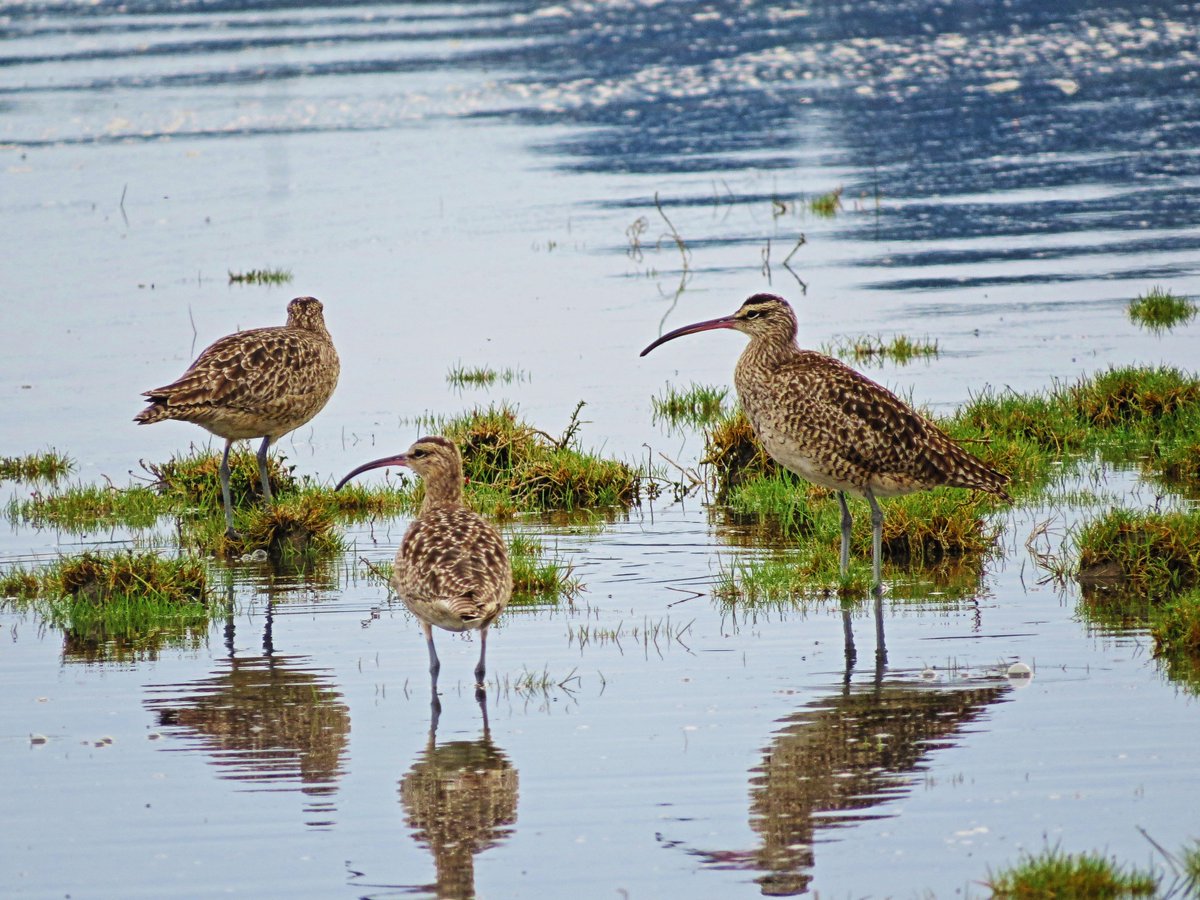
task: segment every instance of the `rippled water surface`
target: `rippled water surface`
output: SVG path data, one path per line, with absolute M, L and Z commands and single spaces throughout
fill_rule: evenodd
M 806 347 L 864 334 L 930 337 L 942 351 L 932 362 L 872 369 L 872 376 L 943 414 L 987 387 L 1035 390 L 1116 364 L 1196 365 L 1196 325 L 1156 335 L 1128 321 L 1126 302 L 1154 285 L 1200 295 L 1200 22 L 1195 4 L 613 2 L 344 4 L 201 2 L 64 3 L 0 3 L 0 222 L 5 244 L 0 366 L 4 455 L 55 447 L 73 456 L 81 482 L 121 484 L 207 434 L 188 424 L 133 425 L 141 391 L 175 377 L 204 345 L 235 328 L 280 323 L 291 295 L 319 296 L 343 361 L 341 384 L 323 414 L 280 444 L 296 471 L 328 481 L 415 438 L 418 418 L 507 399 L 535 426 L 558 435 L 583 399 L 581 442 L 623 459 L 698 463 L 701 440 L 653 423 L 650 399 L 668 383 L 729 384 L 741 337 L 711 333 L 636 356 L 661 330 L 729 312 L 749 293 L 773 289 L 796 305 Z M 715 574 L 757 547 L 700 498 L 660 498 L 598 527 L 519 523 L 552 545 L 588 588 L 573 605 L 508 612 L 489 642 L 489 702 L 472 700 L 473 641 L 441 633 L 443 715 L 432 722 L 420 628 L 361 568 L 394 554 L 405 519 L 349 528 L 353 551 L 306 581 L 247 564 L 229 573 L 230 615 L 212 629 L 118 652 L 13 611 L 0 613 L 3 896 L 591 897 L 962 896 L 1025 849 L 1103 850 L 1140 865 L 1155 855 L 1142 830 L 1168 849 L 1200 835 L 1197 703 L 1157 666 L 1144 633 L 1104 633 L 1079 614 L 1077 594 L 1040 583 L 1025 540 L 1052 513 L 1057 536 L 1086 510 L 1019 507 L 1001 517 L 1003 551 L 966 599 L 941 599 L 919 584 L 893 583 L 885 607 L 888 665 L 876 667 L 869 606 L 853 609 L 858 662 L 847 671 L 837 602 L 732 612 L 707 595 Z M 27 563 L 90 547 L 171 546 L 171 532 L 61 534 L 5 522 L 0 558 Z M 518 370 L 522 378 L 488 390 L 451 388 L 445 375 L 458 364 Z M 1084 477 L 1136 506 L 1168 502 L 1127 473 L 1104 469 Z M 289 268 L 295 280 L 285 287 L 228 286 L 230 270 Z M 812 213 L 808 200 L 840 188 L 842 208 L 830 219 Z M 1031 681 L 1004 677 L 1016 659 L 1035 668 Z M 5 500 L 34 489 L 5 482 Z

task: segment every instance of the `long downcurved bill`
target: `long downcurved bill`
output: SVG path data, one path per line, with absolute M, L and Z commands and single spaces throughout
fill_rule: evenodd
M 696 323 L 678 328 L 661 336 L 640 352 L 639 356 L 643 357 L 660 345 L 676 338 L 686 335 L 709 330 L 720 329 L 731 329 L 735 327 L 733 318 L 728 316 Z
M 399 454 L 368 462 L 361 465 L 354 469 L 340 480 L 334 488 L 335 491 L 339 490 L 349 481 L 358 475 L 366 471 L 377 468 L 389 466 L 405 466 L 409 463 L 405 454 Z

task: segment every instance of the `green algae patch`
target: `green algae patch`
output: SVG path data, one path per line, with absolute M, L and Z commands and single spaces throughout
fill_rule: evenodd
M 1166 331 L 1195 317 L 1197 311 L 1195 303 L 1191 299 L 1155 285 L 1150 290 L 1129 302 L 1127 312 L 1132 322 L 1157 332 Z

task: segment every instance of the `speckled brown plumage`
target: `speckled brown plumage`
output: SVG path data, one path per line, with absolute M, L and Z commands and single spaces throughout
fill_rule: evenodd
M 842 569 L 847 569 L 850 519 L 844 491 L 865 497 L 873 510 L 875 584 L 879 586 L 882 515 L 875 498 L 900 495 L 941 486 L 961 487 L 985 491 L 1006 499 L 1007 477 L 985 465 L 887 389 L 835 359 L 796 346 L 797 320 L 788 302 L 771 294 L 757 294 L 747 299 L 733 315 L 683 327 L 662 336 L 643 351 L 643 355 L 666 340 L 701 331 L 728 327 L 751 337 L 735 368 L 735 383 L 741 405 L 765 449 L 778 463 L 809 481 L 838 491 L 843 514 Z
M 206 348 L 178 381 L 143 393 L 150 404 L 133 419 L 141 425 L 171 419 L 195 423 L 227 441 L 222 466 L 222 487 L 228 530 L 232 532 L 232 510 L 228 487 L 228 453 L 233 440 L 263 437 L 258 456 L 265 500 L 271 499 L 265 468 L 269 444 L 312 419 L 326 405 L 338 382 L 340 362 L 324 321 L 322 304 L 313 297 L 300 297 L 289 302 L 287 325 L 246 330 L 225 336 Z
M 407 530 L 396 555 L 391 584 L 406 606 L 422 623 L 428 647 L 436 700 L 436 680 L 440 665 L 434 648 L 431 625 L 451 631 L 480 630 L 481 654 L 475 671 L 477 689 L 483 689 L 487 628 L 508 604 L 512 593 L 512 573 L 505 542 L 496 528 L 464 504 L 462 459 L 455 444 L 442 436 L 420 438 L 404 453 L 363 464 L 339 481 L 338 488 L 357 475 L 370 469 L 392 465 L 406 465 L 423 478 L 426 492 L 418 515 Z

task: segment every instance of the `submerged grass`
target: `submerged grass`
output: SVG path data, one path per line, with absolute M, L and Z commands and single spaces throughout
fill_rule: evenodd
M 1133 322 L 1156 331 L 1166 330 L 1191 319 L 1196 315 L 1196 307 L 1193 301 L 1186 297 L 1174 293 L 1158 286 L 1154 286 L 1147 292 L 1130 301 L 1127 310 L 1130 318 Z
M 826 193 L 813 197 L 808 200 L 809 211 L 822 218 L 833 218 L 842 207 L 842 199 L 843 187 L 839 187 Z
M 1193 589 L 1183 594 L 1170 598 L 1151 614 L 1151 632 L 1154 642 L 1156 656 L 1186 655 L 1200 661 L 1200 590 Z
M 1068 854 L 1056 846 L 1035 854 L 1025 854 L 1015 865 L 991 874 L 985 883 L 996 898 L 1110 898 L 1156 895 L 1160 878 L 1156 873 L 1122 865 L 1115 860 L 1096 853 Z
M 725 403 L 729 389 L 709 385 L 693 384 L 686 389 L 681 390 L 669 385 L 662 394 L 651 398 L 653 422 L 664 421 L 671 425 L 688 425 L 693 427 L 708 424 L 727 414 Z
M 549 556 L 543 543 L 527 534 L 515 533 L 508 536 L 508 549 L 513 572 L 513 593 L 511 604 L 517 606 L 556 604 L 562 599 L 571 600 L 582 588 L 579 578 L 574 577 L 572 565 L 555 556 Z
M 65 476 L 74 468 L 74 462 L 67 456 L 52 449 L 43 452 L 18 456 L 10 456 L 0 457 L 0 480 L 21 481 L 55 481 Z

